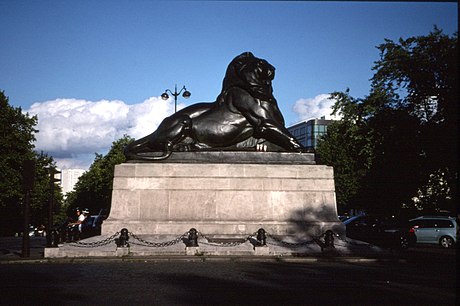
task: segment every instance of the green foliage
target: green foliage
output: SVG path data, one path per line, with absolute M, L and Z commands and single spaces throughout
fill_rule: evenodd
M 405 40 L 401 38 L 398 43 L 388 40 L 377 47 L 380 51 L 380 60 L 376 62 L 374 68 L 376 72 L 372 80 L 373 89 L 379 88 L 387 92 L 395 94 L 402 92 L 407 93 L 398 100 L 400 108 L 405 108 L 422 121 L 439 123 L 445 121 L 455 122 L 458 115 L 458 106 L 456 102 L 458 91 L 458 34 L 456 33 L 451 37 L 442 33 L 436 26 L 429 35 L 425 36 L 412 37 Z M 437 106 L 433 107 L 433 100 Z
M 448 182 L 449 173 L 448 173 L 447 169 L 441 169 L 429 175 L 428 182 L 419 187 L 416 195 L 413 199 L 413 204 L 415 209 L 422 209 L 428 213 L 435 213 L 441 210 L 452 210 L 451 203 L 452 197 L 453 195 L 451 187 Z
M 393 109 L 389 108 L 383 110 L 376 114 L 370 119 L 368 124 L 373 132 L 374 144 L 374 161 L 365 178 L 361 196 L 357 201 L 375 211 L 384 211 L 393 214 L 397 212 L 401 206 L 401 203 L 407 202 L 413 195 L 420 184 L 420 158 L 418 144 L 418 128 L 416 120 L 406 112 L 400 109 Z
M 21 227 L 21 218 L 20 214 L 23 194 L 22 185 L 22 174 L 23 162 L 34 158 L 33 148 L 34 134 L 34 127 L 37 122 L 37 118 L 28 116 L 23 114 L 21 108 L 15 108 L 10 106 L 8 100 L 3 91 L 0 91 L 0 188 L 0 235 L 10 234 Z
M 320 163 L 326 164 L 334 167 L 337 199 L 338 207 L 341 212 L 349 208 L 358 208 L 356 204 L 356 198 L 358 195 L 365 175 L 372 164 L 373 158 L 373 143 L 372 134 L 367 131 L 365 123 L 365 106 L 361 100 L 357 100 L 350 97 L 348 91 L 344 92 L 336 92 L 331 94 L 331 98 L 335 100 L 334 112 L 339 113 L 343 116 L 342 120 L 336 122 L 329 126 L 327 134 L 320 139 L 318 145 L 316 152 Z
M 317 151 L 323 162 L 334 166 L 336 177 L 337 201 L 340 208 L 361 208 L 394 214 L 403 206 L 434 211 L 443 208 L 455 212 L 456 192 L 456 182 L 458 175 L 457 143 L 458 87 L 458 45 L 457 33 L 450 37 L 435 27 L 429 35 L 401 39 L 396 43 L 388 39 L 377 47 L 380 51 L 380 59 L 375 64 L 370 95 L 362 99 L 355 99 L 349 96 L 348 91 L 332 93 L 331 97 L 337 101 L 334 106 L 334 113 L 342 115 L 343 119 L 329 128 L 328 133 L 319 144 Z M 410 205 L 414 199 L 417 205 Z
M 10 106 L 8 100 L 3 91 L 0 91 L 0 173 L 1 177 L 0 182 L 0 207 L 4 208 L 13 202 L 17 204 L 22 195 L 22 167 L 23 161 L 33 159 L 34 155 L 33 150 L 34 133 L 37 131 L 34 128 L 37 122 L 37 118 L 28 116 L 23 114 L 21 108 L 15 108 Z
M 404 179 L 407 186 L 408 192 L 397 200 L 405 199 L 406 204 L 410 201 L 409 192 L 413 195 L 417 194 L 421 186 L 429 181 L 434 184 L 433 179 L 440 176 L 433 175 L 440 172 L 445 173 L 443 177 L 452 192 L 453 197 L 447 201 L 451 203 L 448 210 L 455 211 L 457 178 L 458 172 L 458 33 L 453 34 L 451 38 L 436 27 L 428 35 L 400 39 L 398 43 L 388 40 L 379 46 L 380 59 L 373 68 L 376 72 L 372 80 L 373 91 L 382 90 L 397 97 L 397 110 L 406 114 L 400 114 L 399 121 L 393 120 L 396 131 L 392 144 L 389 139 L 387 149 L 393 145 L 399 148 L 399 155 L 404 154 L 400 160 L 406 169 L 404 173 L 400 166 L 400 178 Z M 433 197 L 430 204 L 425 200 L 425 206 L 437 206 L 442 202 L 446 208 L 446 201 L 438 198 Z M 403 139 L 397 143 L 394 138 Z M 439 179 L 436 184 L 443 184 Z
M 51 195 L 50 174 L 49 169 L 51 168 L 56 169 L 56 164 L 52 157 L 42 152 L 36 154 L 36 158 L 35 156 L 36 163 L 35 182 L 34 187 L 31 193 L 31 224 L 37 226 L 41 224 L 47 224 L 48 214 Z M 54 186 L 53 203 L 53 218 L 55 223 L 59 220 L 63 219 L 65 212 L 63 205 L 63 199 L 62 190 L 59 184 L 53 182 Z
M 0 236 L 13 234 L 22 231 L 23 223 L 24 196 L 23 183 L 24 177 L 34 176 L 34 185 L 31 191 L 30 208 L 30 223 L 36 226 L 47 223 L 48 207 L 50 195 L 49 175 L 47 168 L 56 166 L 52 158 L 42 153 L 38 154 L 34 151 L 33 141 L 35 141 L 35 135 L 38 131 L 33 128 L 37 123 L 37 116 L 30 117 L 28 114 L 23 114 L 21 108 L 16 108 L 9 105 L 9 102 L 3 91 L 0 91 L 0 191 Z M 56 186 L 54 195 L 55 211 L 58 213 L 61 209 L 62 197 L 59 186 Z M 23 173 L 23 163 L 27 160 L 31 160 L 35 162 L 35 173 Z
M 71 192 L 67 195 L 68 211 L 69 212 L 76 207 L 87 208 L 93 213 L 97 213 L 102 209 L 110 210 L 114 171 L 115 165 L 125 162 L 125 157 L 123 153 L 123 147 L 134 140 L 130 137 L 126 135 L 124 137 L 112 143 L 112 147 L 106 155 L 96 154 L 96 157 L 89 170 L 82 175 L 76 185 L 73 192 Z

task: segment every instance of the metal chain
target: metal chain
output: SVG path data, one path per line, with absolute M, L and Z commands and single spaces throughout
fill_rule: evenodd
M 153 242 L 143 239 L 131 232 L 128 234 L 135 240 L 139 241 L 140 243 L 134 241 L 130 241 L 131 244 L 143 246 L 156 247 L 168 247 L 176 244 L 182 241 L 183 238 L 186 237 L 189 232 L 185 232 L 185 233 L 172 240 L 163 242 Z M 292 247 L 299 247 L 315 243 L 318 240 L 326 234 L 324 233 L 319 236 L 313 238 L 312 240 L 295 243 L 284 241 L 274 236 L 267 232 L 265 232 L 267 237 L 275 241 L 275 243 L 271 242 L 267 242 L 267 244 L 274 245 L 279 245 L 279 244 Z M 237 246 L 245 243 L 252 237 L 256 236 L 257 232 L 247 236 L 243 241 L 231 242 L 209 242 L 210 240 L 207 236 L 200 232 L 198 232 L 198 235 L 208 241 L 207 242 L 201 241 L 200 243 L 211 246 L 228 247 Z M 70 245 L 77 247 L 97 247 L 106 245 L 114 241 L 116 237 L 121 233 L 117 231 L 115 234 L 103 240 L 88 243 L 80 242 L 71 242 Z M 338 239 L 346 243 L 365 247 L 369 247 L 369 245 L 362 245 L 348 241 L 344 239 L 337 235 L 335 235 Z
M 134 239 L 140 242 L 142 243 L 139 243 L 131 241 L 130 242 L 131 244 L 143 246 L 156 247 L 166 247 L 174 245 L 182 241 L 183 237 L 189 232 L 187 232 L 170 241 L 160 242 L 159 243 L 155 242 L 151 242 L 143 239 L 137 236 L 133 233 L 129 231 L 129 235 Z
M 112 242 L 113 241 L 115 241 L 115 237 L 117 237 L 120 233 L 121 232 L 116 232 L 115 234 L 103 240 L 99 241 L 92 242 L 88 243 L 81 242 L 75 241 L 77 242 L 72 242 L 69 244 L 70 246 L 79 247 L 97 247 L 106 245 Z

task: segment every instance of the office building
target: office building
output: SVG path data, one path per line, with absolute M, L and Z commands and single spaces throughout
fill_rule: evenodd
M 60 174 L 61 178 L 61 182 L 60 183 L 62 188 L 62 192 L 64 195 L 69 192 L 73 190 L 75 185 L 78 181 L 79 177 L 86 171 L 82 169 L 63 169 Z
M 316 149 L 317 143 L 319 138 L 327 132 L 327 127 L 335 120 L 327 120 L 324 116 L 319 119 L 312 119 L 300 122 L 288 127 L 287 128 L 292 135 L 307 149 Z

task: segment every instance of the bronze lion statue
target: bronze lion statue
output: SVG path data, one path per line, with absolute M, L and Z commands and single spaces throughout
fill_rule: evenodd
M 185 108 L 164 119 L 156 130 L 151 134 L 131 143 L 125 147 L 124 153 L 128 159 L 144 159 L 148 160 L 165 159 L 174 151 L 194 151 L 217 150 L 227 151 L 250 150 L 297 152 L 303 152 L 304 149 L 285 127 L 284 119 L 278 107 L 277 102 L 273 95 L 272 82 L 275 72 L 275 68 L 265 60 L 255 57 L 251 52 L 245 52 L 233 59 L 227 68 L 221 92 L 214 103 L 198 103 Z

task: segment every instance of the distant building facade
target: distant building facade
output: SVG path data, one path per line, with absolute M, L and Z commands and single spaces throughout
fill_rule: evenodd
M 319 118 L 321 119 L 312 119 L 300 122 L 286 128 L 289 130 L 289 131 L 305 148 L 314 150 L 317 146 L 318 139 L 323 135 L 327 133 L 327 127 L 335 120 L 329 120 L 324 117 Z
M 79 177 L 86 171 L 82 169 L 62 169 L 61 172 L 60 177 L 61 175 L 61 180 L 60 185 L 61 183 L 62 192 L 64 195 L 69 192 L 73 190 L 75 185 L 78 181 Z

